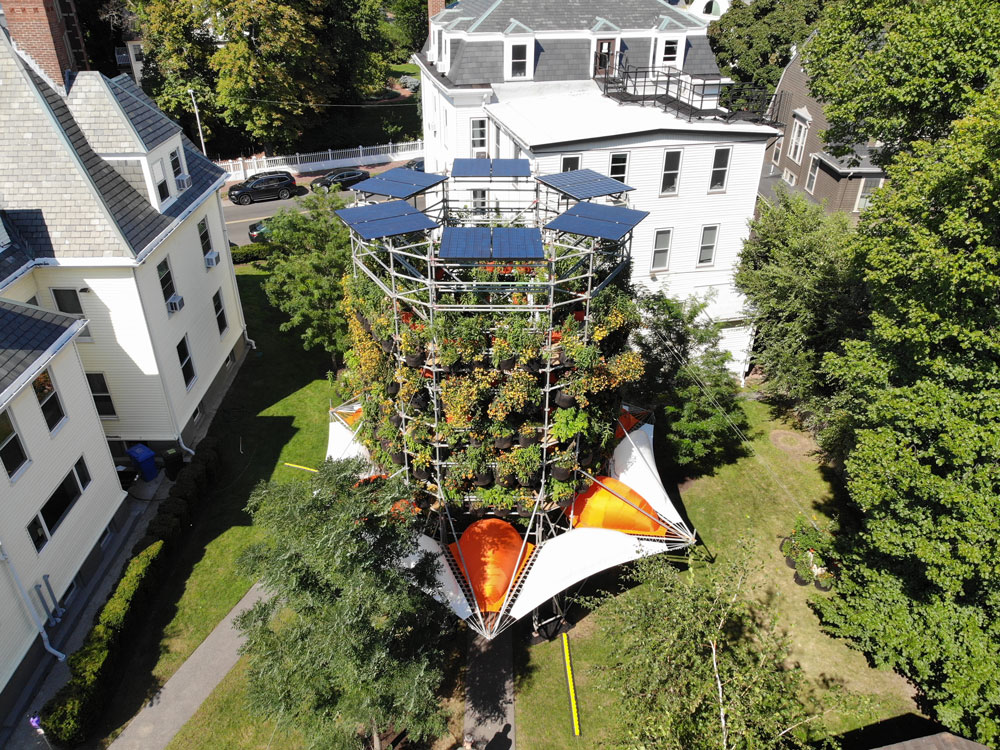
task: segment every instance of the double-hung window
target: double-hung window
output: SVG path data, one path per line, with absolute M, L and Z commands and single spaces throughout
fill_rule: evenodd
M 174 150 L 170 152 L 170 159 L 171 169 L 174 177 L 180 176 L 183 172 L 183 170 L 179 150 Z
M 818 174 L 819 166 L 819 160 L 816 156 L 812 156 L 805 186 L 805 190 L 810 194 L 813 194 Z
M 855 212 L 860 212 L 865 210 L 870 206 L 874 193 L 881 185 L 883 180 L 879 177 L 865 177 L 862 181 L 859 192 L 855 209 Z
M 59 397 L 48 370 L 44 370 L 33 382 L 32 385 L 41 410 L 49 430 L 53 431 L 66 417 Z
M 561 159 L 561 172 L 575 171 L 581 168 L 581 155 L 563 155 Z
M 660 229 L 655 232 L 651 266 L 651 271 L 662 271 L 667 269 L 668 265 L 672 236 L 672 229 Z
M 472 206 L 474 214 L 483 214 L 486 212 L 487 204 L 487 191 L 484 189 L 472 189 Z
M 698 259 L 698 265 L 703 266 L 712 264 L 714 260 L 714 256 L 717 244 L 719 225 L 711 225 L 703 227 Z
M 81 456 L 41 509 L 40 513 L 28 524 L 27 529 L 37 551 L 41 550 L 47 543 L 91 482 L 91 477 L 83 456 Z
M 79 317 L 83 317 L 83 311 L 78 292 L 76 289 L 51 289 L 52 296 L 57 309 L 66 314 Z M 89 326 L 86 326 L 81 333 L 81 338 L 89 340 L 90 338 Z
M 663 68 L 672 67 L 676 68 L 679 54 L 679 40 L 675 39 L 664 39 L 661 43 L 662 45 L 659 57 L 659 62 Z
M 528 52 L 528 44 L 513 44 L 510 48 L 510 78 L 523 78 L 527 77 Z
M 487 147 L 487 119 L 476 118 L 471 120 L 471 147 L 474 156 L 477 150 L 481 150 L 485 151 Z
M 168 301 L 176 292 L 172 278 L 172 274 L 168 260 L 166 258 L 157 265 L 157 271 L 163 297 L 164 301 Z
M 176 348 L 180 367 L 185 385 L 189 390 L 196 378 L 195 370 L 189 349 L 187 336 L 185 335 L 178 344 Z
M 213 250 L 209 228 L 208 229 L 207 216 L 198 222 L 197 226 L 201 248 L 204 256 Z
M 780 162 L 784 138 L 784 136 L 782 135 L 777 138 L 773 148 L 772 155 L 772 163 L 777 166 Z
M 804 149 L 806 137 L 809 128 L 808 124 L 796 117 L 793 118 L 792 131 L 788 153 L 788 157 L 796 164 L 801 164 L 801 161 Z
M 13 478 L 21 468 L 27 464 L 28 458 L 8 411 L 0 412 L 0 460 L 8 476 Z
M 679 150 L 669 150 L 665 152 L 660 194 L 664 196 L 667 195 L 677 195 L 679 188 L 679 177 L 681 166 L 681 158 L 682 152 Z
M 610 159 L 609 176 L 614 179 L 624 183 L 626 182 L 629 156 L 628 152 L 612 153 Z
M 710 192 L 724 192 L 726 189 L 732 147 L 717 147 L 714 152 L 714 157 L 709 188 Z
M 86 373 L 88 384 L 93 397 L 98 414 L 102 418 L 116 418 L 117 414 L 104 373 Z
M 160 201 L 166 201 L 170 196 L 169 186 L 165 175 L 163 161 L 158 159 L 152 166 L 153 179 L 157 189 Z
M 213 306 L 220 336 L 227 330 L 228 325 L 220 288 L 213 296 Z

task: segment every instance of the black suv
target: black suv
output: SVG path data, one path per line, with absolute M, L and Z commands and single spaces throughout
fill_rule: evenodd
M 229 188 L 228 193 L 229 200 L 235 204 L 248 205 L 257 200 L 268 198 L 277 198 L 283 200 L 290 198 L 296 192 L 296 183 L 294 177 L 287 171 L 272 171 L 257 174 L 243 182 Z
M 371 177 L 366 170 L 351 168 L 349 169 L 341 169 L 335 170 L 315 179 L 311 183 L 311 188 L 314 192 L 321 188 L 328 189 L 335 184 L 339 184 L 342 189 L 347 188 Z

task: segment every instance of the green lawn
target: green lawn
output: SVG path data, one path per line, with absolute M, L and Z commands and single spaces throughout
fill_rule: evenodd
M 419 77 L 419 66 L 413 63 L 394 64 L 390 66 L 390 77 L 399 77 L 403 75 L 407 75 Z
M 253 581 L 240 572 L 234 562 L 242 550 L 259 537 L 244 509 L 249 492 L 259 481 L 273 479 L 284 481 L 305 479 L 310 475 L 281 465 L 286 462 L 315 467 L 324 460 L 328 431 L 328 409 L 333 393 L 325 376 L 331 362 L 323 352 L 303 352 L 298 334 L 278 331 L 282 316 L 267 304 L 261 285 L 265 274 L 250 267 L 237 268 L 238 280 L 249 332 L 258 349 L 250 352 L 212 427 L 222 439 L 225 473 L 220 479 L 210 506 L 206 507 L 174 563 L 172 573 L 150 616 L 147 641 L 141 645 L 124 672 L 125 676 L 103 725 L 104 743 L 115 737 L 157 687 L 165 682 L 248 590 Z
M 839 684 L 870 699 L 871 712 L 866 715 L 835 716 L 830 723 L 834 731 L 848 731 L 875 721 L 916 711 L 908 685 L 892 672 L 870 669 L 860 653 L 821 632 L 817 619 L 807 604 L 809 597 L 820 595 L 814 588 L 797 586 L 778 548 L 781 538 L 788 534 L 798 513 L 806 513 L 823 522 L 837 505 L 828 470 L 816 460 L 812 440 L 772 414 L 767 404 L 752 400 L 743 402 L 751 424 L 750 434 L 757 456 L 747 456 L 720 468 L 715 474 L 684 483 L 680 489 L 684 508 L 710 552 L 724 559 L 742 537 L 756 543 L 762 597 L 770 600 L 776 609 L 779 626 L 790 635 L 792 660 L 799 663 L 810 679 L 818 703 L 823 704 L 822 681 Z M 573 738 L 568 725 L 568 704 L 560 647 L 557 641 L 529 648 L 516 696 L 518 740 L 534 750 L 553 750 L 597 747 L 610 718 L 609 697 L 587 691 L 596 667 L 603 663 L 604 645 L 588 614 L 571 633 L 581 712 L 582 738 Z

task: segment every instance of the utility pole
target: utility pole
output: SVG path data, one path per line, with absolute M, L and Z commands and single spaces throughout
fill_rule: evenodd
M 207 156 L 203 134 L 200 120 L 200 116 L 197 103 L 195 98 L 193 89 L 189 88 L 188 92 L 191 97 L 194 109 L 203 155 Z

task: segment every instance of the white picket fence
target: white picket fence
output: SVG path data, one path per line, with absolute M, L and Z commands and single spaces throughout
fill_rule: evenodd
M 346 166 L 359 166 L 383 164 L 423 156 L 424 144 L 422 140 L 399 143 L 392 143 L 377 145 L 282 156 L 242 158 L 234 160 L 214 162 L 229 173 L 229 179 L 244 179 L 260 172 L 281 168 L 296 174 L 330 169 Z

